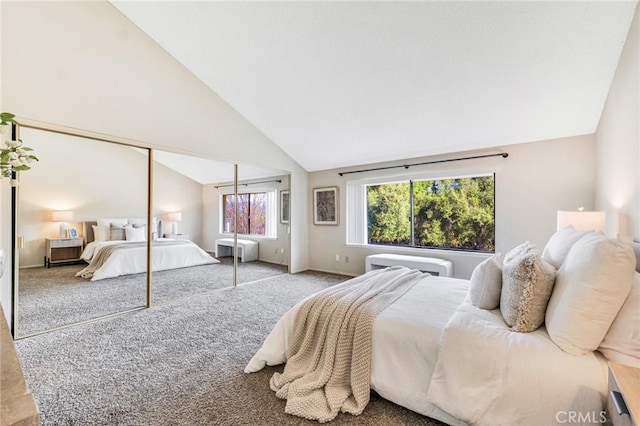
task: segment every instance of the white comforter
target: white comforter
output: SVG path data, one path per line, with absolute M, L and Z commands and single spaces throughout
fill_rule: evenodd
M 427 276 L 376 318 L 373 329 L 372 348 L 371 388 L 387 399 L 422 414 L 439 419 L 451 425 L 475 424 L 484 425 L 536 425 L 557 423 L 566 417 L 568 411 L 592 412 L 594 420 L 599 421 L 607 386 L 605 360 L 593 354 L 577 357 L 565 353 L 551 342 L 544 328 L 526 334 L 511 332 L 503 322 L 499 311 L 484 311 L 465 302 L 469 281 L 442 277 Z M 282 317 L 244 370 L 248 373 L 260 370 L 266 365 L 276 365 L 286 362 L 285 354 L 299 303 Z
M 162 246 L 154 246 L 152 253 L 152 271 L 158 271 L 216 263 L 220 263 L 199 247 L 195 243 L 188 241 L 189 244 Z M 102 267 L 95 271 L 90 281 L 94 281 L 125 275 L 147 272 L 146 247 L 139 247 L 120 251 L 114 251 Z M 98 253 L 102 248 L 110 245 L 126 243 L 126 241 L 102 241 L 89 243 L 81 255 L 81 259 L 90 262 L 94 255 Z

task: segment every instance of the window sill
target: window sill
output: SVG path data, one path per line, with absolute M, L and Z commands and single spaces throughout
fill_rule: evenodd
M 347 243 L 346 246 L 349 247 L 366 249 L 373 252 L 380 253 L 393 253 L 411 255 L 419 255 L 424 256 L 430 254 L 437 256 L 441 256 L 450 257 L 457 256 L 474 257 L 484 259 L 488 258 L 494 255 L 494 253 L 457 250 L 450 250 L 431 248 L 423 248 L 407 247 L 366 244 L 361 244 Z
M 271 237 L 258 235 L 254 235 L 238 234 L 238 239 L 251 239 L 269 241 L 276 241 L 279 239 L 276 237 Z M 219 234 L 221 238 L 233 238 L 234 234 L 232 233 L 221 233 Z

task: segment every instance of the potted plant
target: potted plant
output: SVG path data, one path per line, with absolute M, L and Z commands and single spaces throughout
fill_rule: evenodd
M 10 136 L 5 136 L 5 128 L 16 121 L 14 119 L 15 115 L 3 111 L 0 115 L 0 132 L 4 141 L 0 154 L 0 173 L 1 177 L 5 177 L 11 179 L 11 183 L 14 187 L 17 183 L 15 176 L 15 172 L 26 171 L 32 168 L 28 165 L 39 160 L 33 153 L 33 149 L 24 146 L 22 140 L 14 140 Z

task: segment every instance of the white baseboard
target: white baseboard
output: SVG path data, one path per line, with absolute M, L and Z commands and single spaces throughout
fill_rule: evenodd
M 283 262 L 280 262 L 272 260 L 265 259 L 259 258 L 258 260 L 263 262 L 273 264 L 285 266 L 288 266 L 288 264 Z
M 346 276 L 351 277 L 355 277 L 360 275 L 358 274 L 350 273 L 342 271 L 331 270 L 327 269 L 313 268 L 308 268 L 307 271 L 321 272 L 334 274 Z
M 19 269 L 26 269 L 35 268 L 44 267 L 44 265 L 42 264 L 37 264 L 35 265 L 28 265 L 20 266 Z

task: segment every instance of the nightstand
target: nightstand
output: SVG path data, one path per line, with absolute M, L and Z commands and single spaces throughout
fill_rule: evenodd
M 609 391 L 607 403 L 607 411 L 613 426 L 638 426 L 640 418 L 640 369 L 612 362 L 609 362 Z
M 179 240 L 189 240 L 189 234 L 164 234 L 164 238 L 167 238 Z
M 44 263 L 46 267 L 50 267 L 52 265 L 71 262 L 77 262 L 81 260 L 80 257 L 82 253 L 83 245 L 83 238 L 46 238 Z

